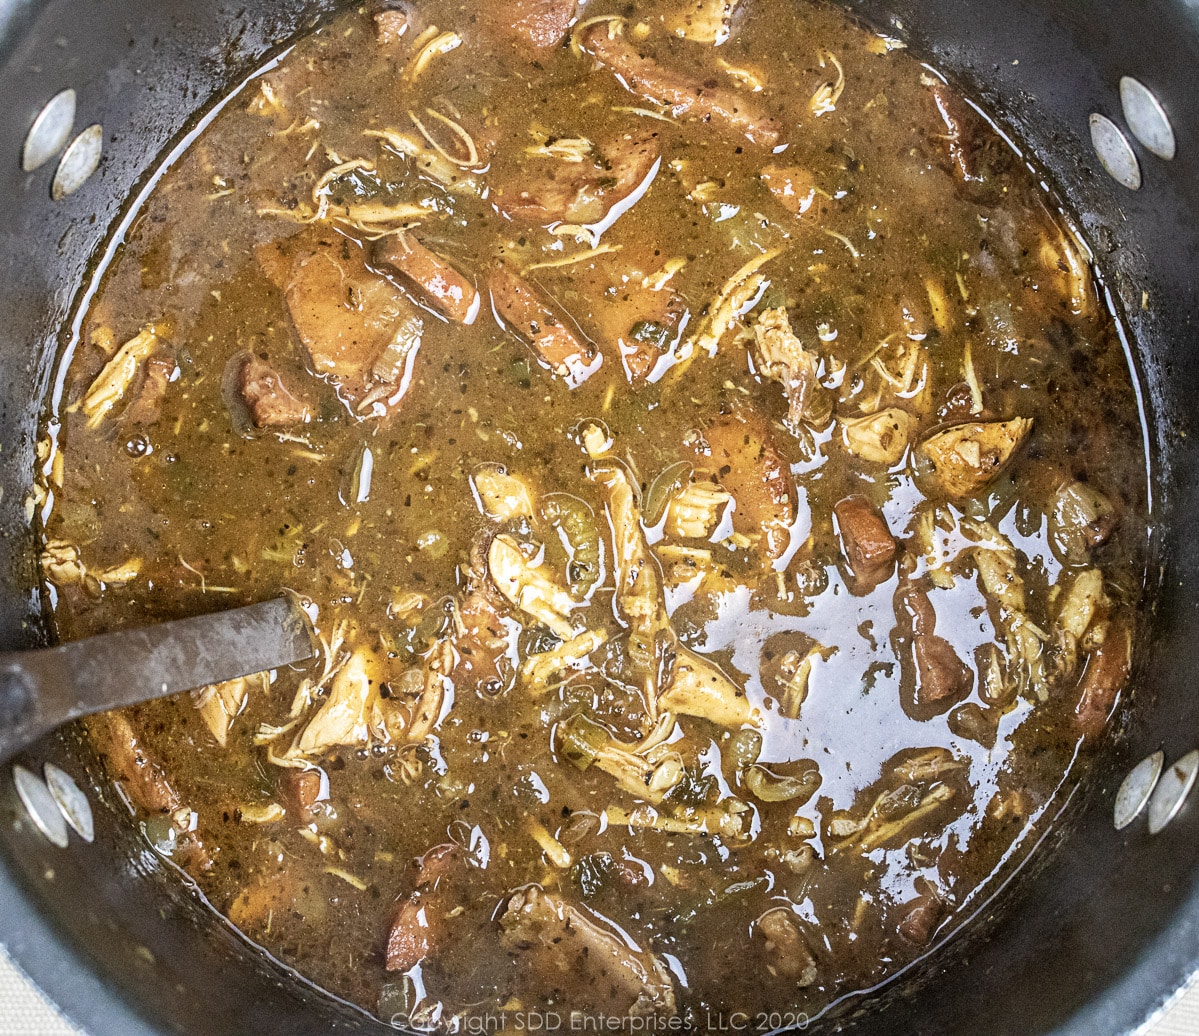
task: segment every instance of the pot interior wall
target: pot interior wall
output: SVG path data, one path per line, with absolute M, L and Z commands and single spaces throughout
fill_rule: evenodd
M 1109 4 L 1102 12 L 1070 3 L 939 0 L 859 0 L 850 7 L 881 28 L 891 28 L 1008 121 L 1067 197 L 1107 275 L 1107 285 L 1132 334 L 1149 406 L 1156 525 L 1147 627 L 1121 737 L 1096 785 L 1071 799 L 1062 825 L 1018 882 L 982 911 L 980 921 L 889 986 L 880 1001 L 852 998 L 821 1024 L 861 1032 L 1111 1033 L 1133 1029 L 1169 996 L 1199 960 L 1199 810 L 1191 809 L 1154 839 L 1139 824 L 1118 835 L 1109 823 L 1113 793 L 1128 765 L 1160 746 L 1174 760 L 1199 742 L 1199 706 L 1189 683 L 1199 647 L 1189 632 L 1199 555 L 1188 529 L 1199 502 L 1198 365 L 1188 363 L 1199 278 L 1199 171 L 1192 149 L 1199 134 L 1199 102 L 1189 82 L 1199 70 L 1199 16 L 1183 1 Z M 25 502 L 31 482 L 38 402 L 47 390 L 55 348 L 94 251 L 118 219 L 147 167 L 224 86 L 252 70 L 276 43 L 335 5 L 333 0 L 196 4 L 189 0 L 0 4 L 0 148 L 0 180 L 9 199 L 0 247 L 0 648 L 26 647 L 43 639 Z M 97 842 L 60 853 L 22 822 L 8 772 L 0 776 L 0 939 L 64 1008 L 94 1032 L 322 1032 L 383 1027 L 309 987 L 247 947 L 130 830 L 122 805 L 104 798 L 97 807 Z M 1119 116 L 1118 79 L 1126 73 L 1140 78 L 1164 99 L 1180 141 L 1180 157 L 1168 165 L 1141 153 L 1146 186 L 1134 195 L 1105 178 L 1086 141 L 1089 112 Z M 26 130 L 41 104 L 65 85 L 79 91 L 78 128 L 99 120 L 104 126 L 105 160 L 81 192 L 58 204 L 49 201 L 50 167 L 24 175 L 17 160 Z M 26 762 L 33 767 L 52 757 L 80 777 L 95 770 L 69 735 L 47 741 Z

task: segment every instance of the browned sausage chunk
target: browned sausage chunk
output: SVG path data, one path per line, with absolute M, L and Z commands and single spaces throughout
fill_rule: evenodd
M 546 224 L 562 221 L 580 224 L 593 224 L 602 221 L 617 204 L 630 196 L 646 181 L 659 157 L 658 132 L 648 131 L 637 134 L 625 133 L 595 147 L 588 159 L 568 163 L 540 158 L 535 166 L 523 165 L 506 177 L 497 177 L 493 197 L 496 207 L 511 218 Z
M 144 366 L 144 380 L 136 398 L 125 411 L 124 418 L 134 423 L 147 425 L 155 423 L 160 416 L 161 404 L 176 368 L 175 358 L 167 355 L 154 355 L 147 359 Z
M 238 389 L 249 410 L 253 424 L 258 428 L 286 426 L 305 423 L 311 419 L 311 413 L 307 405 L 292 394 L 283 383 L 277 372 L 265 361 L 254 355 L 247 355 L 242 361 L 238 374 Z
M 461 853 L 457 846 L 448 843 L 432 848 L 415 862 L 416 873 L 411 891 L 400 901 L 390 927 L 386 950 L 386 968 L 390 971 L 406 971 L 437 952 L 444 941 L 447 930 L 447 913 L 457 904 L 456 897 L 449 895 L 450 876 L 462 865 Z
M 618 76 L 627 89 L 649 101 L 668 107 L 676 118 L 686 117 L 702 119 L 743 134 L 754 143 L 769 147 L 778 143 L 781 131 L 778 122 L 757 108 L 746 96 L 735 89 L 698 82 L 684 73 L 663 68 L 652 59 L 642 56 L 623 34 L 614 27 L 615 23 L 598 23 L 582 33 L 581 46 Z
M 834 507 L 842 541 L 843 551 L 854 578 L 876 584 L 887 575 L 896 552 L 896 541 L 890 533 L 885 520 L 866 498 L 854 495 L 840 500 Z
M 399 42 L 409 28 L 409 14 L 405 9 L 399 6 L 392 7 L 388 6 L 375 11 L 372 16 L 376 42 L 383 48 L 388 48 Z
M 577 0 L 507 0 L 503 3 L 487 3 L 480 5 L 479 12 L 488 29 L 519 44 L 530 45 L 536 52 L 553 47 L 562 41 L 573 19 L 578 5 Z
M 762 938 L 767 959 L 767 969 L 771 974 L 794 980 L 798 986 L 805 987 L 814 983 L 818 974 L 816 961 L 790 910 L 780 907 L 768 911 L 758 918 L 754 925 L 756 933 Z
M 472 324 L 479 310 L 479 295 L 473 283 L 446 261 L 428 249 L 409 234 L 399 233 L 382 238 L 375 246 L 373 254 L 374 263 L 386 273 L 394 272 L 403 286 L 412 291 L 419 299 L 452 321 L 466 325 Z
M 560 315 L 549 299 L 538 289 L 524 279 L 505 263 L 499 263 L 492 271 L 489 283 L 493 305 L 497 314 L 513 332 L 531 345 L 545 364 L 557 375 L 579 384 L 596 369 L 597 352 L 593 344 L 568 325 L 565 317 Z
M 158 762 L 149 756 L 127 718 L 121 713 L 113 712 L 104 714 L 90 721 L 89 729 L 99 748 L 110 776 L 121 781 L 130 800 L 139 808 L 150 813 L 168 813 L 180 808 L 181 801 Z
M 929 943 L 944 912 L 941 902 L 935 895 L 929 893 L 920 896 L 906 904 L 906 910 L 898 926 L 898 933 L 906 941 L 914 946 L 923 947 Z
M 919 719 L 944 712 L 969 694 L 973 685 L 973 674 L 957 655 L 951 644 L 940 636 L 930 634 L 915 636 L 913 647 L 916 670 L 915 702 Z
M 716 476 L 722 486 L 732 494 L 736 502 L 733 518 L 734 531 L 746 535 L 763 537 L 764 554 L 772 560 L 781 557 L 789 546 L 791 527 L 795 520 L 795 490 L 789 466 L 775 446 L 769 424 L 757 413 L 746 410 L 722 417 L 704 430 L 699 446 L 700 464 Z
M 1113 624 L 1100 646 L 1090 654 L 1080 685 L 1079 699 L 1074 711 L 1076 724 L 1084 735 L 1092 738 L 1103 730 L 1112 711 L 1118 694 L 1128 679 L 1131 665 L 1131 631 Z
M 910 624 L 912 653 L 905 680 L 904 709 L 916 719 L 925 720 L 945 712 L 968 696 L 973 686 L 973 672 L 959 657 L 950 643 L 935 633 L 936 614 L 928 595 L 921 587 L 908 585 L 898 593 L 897 601 L 902 610 L 899 615 L 901 623 L 905 612 Z

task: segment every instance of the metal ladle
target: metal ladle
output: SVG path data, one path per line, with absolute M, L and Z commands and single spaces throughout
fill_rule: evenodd
M 289 595 L 261 603 L 141 628 L 104 634 L 48 648 L 0 654 L 0 763 L 58 726 L 83 716 L 167 696 L 308 659 L 315 654 L 313 630 L 297 600 Z

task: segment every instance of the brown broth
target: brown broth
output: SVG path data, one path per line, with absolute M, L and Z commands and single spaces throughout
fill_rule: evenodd
M 151 192 L 98 283 L 47 418 L 45 553 L 48 603 L 63 639 L 296 592 L 309 602 L 330 663 L 361 660 L 373 712 L 339 741 L 300 753 L 299 738 L 356 662 L 302 700 L 321 668 L 273 673 L 235 706 L 224 747 L 189 696 L 143 706 L 90 728 L 148 835 L 254 941 L 325 988 L 386 1018 L 452 1028 L 527 1010 L 675 1014 L 697 1029 L 716 1011 L 819 1011 L 841 995 L 876 985 L 944 936 L 1024 856 L 1097 742 L 1127 668 L 1117 656 L 1141 596 L 1146 522 L 1146 474 L 1134 381 L 1080 244 L 1036 177 L 988 124 L 912 55 L 828 5 L 745 0 L 720 46 L 674 36 L 682 1 L 637 3 L 612 38 L 778 122 L 774 149 L 712 118 L 672 117 L 565 42 L 537 50 L 484 11 L 428 0 L 398 40 L 380 40 L 369 12 L 349 11 L 315 30 L 237 90 Z M 594 475 L 615 457 L 649 510 L 682 472 L 733 493 L 737 509 L 698 538 L 673 535 L 651 516 L 640 525 L 669 617 L 649 666 L 621 592 L 614 499 Z M 751 724 L 677 715 L 669 745 L 647 753 L 670 789 L 653 810 L 589 758 L 598 727 L 569 740 L 583 714 L 629 746 L 650 732 L 659 703 L 642 689 L 656 677 L 664 694 L 690 651 L 718 665 L 757 714 Z M 379 350 L 359 374 L 330 376 L 304 337 L 309 318 L 329 343 L 328 303 L 297 270 L 330 261 L 347 289 L 337 319 L 375 320 L 378 294 L 424 326 L 410 369 L 382 385 L 404 396 L 385 416 L 362 416 Z M 540 573 L 577 600 L 565 623 L 607 636 L 585 661 L 538 684 L 513 665 L 562 641 L 473 567 L 499 534 L 545 550 Z M 407 232 L 479 287 L 481 306 L 468 326 L 443 319 L 378 260 L 397 227 L 334 219 L 362 200 L 430 207 Z M 596 346 L 603 362 L 576 386 L 513 330 L 487 292 L 500 259 L 548 296 L 569 333 Z M 1035 423 L 1008 465 L 966 494 L 950 494 L 917 446 L 947 428 L 1022 417 Z M 587 218 L 609 206 L 623 171 L 614 146 L 641 141 L 655 162 L 627 198 L 577 233 L 521 209 L 521 192 L 544 199 L 585 166 L 597 170 L 575 208 Z M 752 327 L 780 307 L 815 366 L 807 419 L 791 420 L 782 385 L 767 377 Z M 370 133 L 397 129 L 420 141 L 411 111 L 454 158 L 466 156 L 445 120 L 461 124 L 483 155 L 450 186 Z M 256 428 L 237 379 L 252 352 L 309 408 L 307 422 Z M 833 507 L 856 494 L 884 519 L 898 555 L 867 575 L 846 561 L 845 521 Z M 845 422 L 891 407 L 911 415 L 910 443 L 892 463 L 853 454 Z M 589 953 L 550 948 L 505 912 L 526 885 L 542 887 Z M 155 339 L 112 408 L 89 421 L 88 393 L 116 349 L 152 325 Z M 528 486 L 535 517 L 489 520 L 474 485 L 486 465 L 500 465 Z M 938 704 L 912 653 L 939 640 L 969 675 L 969 694 Z M 763 254 L 760 278 L 708 355 L 697 341 L 731 276 Z M 437 931 L 418 964 L 388 972 L 388 935 L 408 904 Z M 506 638 L 471 670 L 460 616 L 473 588 Z M 586 597 L 586 559 L 545 506 L 573 507 L 601 545 Z M 1092 509 L 1054 548 L 1054 501 L 1071 484 Z M 806 210 L 793 214 L 759 177 L 768 165 L 795 169 Z M 623 364 L 616 338 L 664 343 L 648 379 Z M 1023 613 L 982 577 L 980 562 L 1000 558 L 1023 587 Z M 412 80 L 413 57 L 428 25 L 460 36 Z M 1074 634 L 1062 604 L 1088 572 L 1101 589 Z M 419 874 L 410 862 L 447 843 L 457 846 L 440 881 Z M 788 719 L 781 689 L 806 655 L 806 695 Z M 936 629 L 915 629 L 904 593 L 927 592 Z M 328 214 L 306 226 L 329 168 L 366 159 L 327 186 Z M 430 680 L 440 689 L 428 735 L 410 736 Z M 654 994 L 636 998 L 611 972 L 641 967 Z M 606 430 L 612 447 L 599 462 L 586 451 L 587 425 Z M 772 503 L 765 489 L 773 454 L 791 503 Z M 734 764 L 758 728 L 764 772 Z M 936 570 L 919 537 L 936 526 L 946 550 Z M 627 812 L 670 819 L 677 832 L 628 824 Z M 296 799 L 304 766 L 321 798 L 311 809 Z M 721 435 L 736 446 L 727 467 L 704 453 Z M 819 788 L 771 800 L 818 769 Z M 645 285 L 683 259 L 661 292 Z M 151 360 L 164 360 L 155 399 Z

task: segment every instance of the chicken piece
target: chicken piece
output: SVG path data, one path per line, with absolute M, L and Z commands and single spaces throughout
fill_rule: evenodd
M 460 879 L 465 868 L 461 850 L 451 842 L 431 848 L 412 864 L 414 869 L 411 891 L 400 899 L 389 929 L 386 946 L 386 971 L 407 971 L 440 951 L 444 945 L 449 931 L 450 912 L 462 902 L 458 895 L 465 893 Z
M 726 488 L 708 481 L 697 481 L 692 479 L 688 481 L 678 493 L 672 497 L 666 508 L 664 531 L 670 536 L 682 538 L 707 538 L 713 533 L 733 498 Z
M 403 737 L 409 744 L 419 744 L 425 741 L 440 721 L 447 696 L 452 693 L 451 675 L 455 665 L 453 648 L 447 641 L 440 641 L 428 653 L 421 668 L 419 682 L 414 689 L 418 692 L 415 701 L 411 704 L 408 721 L 402 728 Z M 376 717 L 376 727 L 380 723 Z
M 148 324 L 133 338 L 124 343 L 96 377 L 78 405 L 88 420 L 88 428 L 97 428 L 124 397 L 134 380 L 144 361 L 157 350 L 160 341 L 158 328 Z
M 313 767 L 306 769 L 287 768 L 281 771 L 279 778 L 280 794 L 286 805 L 286 809 L 297 817 L 300 823 L 307 823 L 321 802 L 329 798 L 328 778 L 320 768 Z
M 382 7 L 371 14 L 376 43 L 387 51 L 394 48 L 409 31 L 411 20 L 410 13 L 404 5 L 396 4 Z
M 284 766 L 301 766 L 339 747 L 352 747 L 399 741 L 414 744 L 422 742 L 440 719 L 449 675 L 454 662 L 453 651 L 449 643 L 442 641 L 435 644 L 426 654 L 421 668 L 407 671 L 398 680 L 388 684 L 385 661 L 373 650 L 364 646 L 356 647 L 333 672 L 329 694 L 280 760 Z
M 1071 678 L 1077 670 L 1079 647 L 1098 613 L 1110 604 L 1105 593 L 1102 573 L 1097 569 L 1088 569 L 1079 573 L 1072 579 L 1058 600 L 1057 614 L 1052 630 L 1053 647 L 1052 674 L 1055 683 L 1060 684 Z
M 678 381 L 701 350 L 714 357 L 721 342 L 743 313 L 750 309 L 769 281 L 761 271 L 762 267 L 778 256 L 780 249 L 770 249 L 747 261 L 728 278 L 708 305 L 697 330 L 684 341 L 678 350 L 678 359 L 670 371 L 671 380 Z
M 730 21 L 741 0 L 683 0 L 678 11 L 666 16 L 666 28 L 674 35 L 698 43 L 719 46 L 727 42 L 730 36 Z
M 935 433 L 916 448 L 932 464 L 936 483 L 948 497 L 961 500 L 980 491 L 1002 472 L 1029 434 L 1033 423 L 1031 419 L 1016 418 L 1003 422 L 972 422 L 951 427 Z
M 962 531 L 979 545 L 971 550 L 984 592 L 1000 610 L 999 623 L 1006 639 L 1008 679 L 1011 696 L 1028 692 L 1041 702 L 1048 699 L 1048 689 L 1045 670 L 1044 644 L 1048 637 L 1028 618 L 1024 579 L 1019 574 L 1015 549 L 1009 540 L 988 523 L 966 518 L 959 523 Z
M 601 923 L 600 919 L 538 885 L 531 885 L 513 894 L 500 918 L 502 945 L 513 955 L 522 959 L 522 970 L 533 976 L 541 975 L 552 988 L 560 988 L 562 981 L 583 979 L 580 1003 L 572 1006 L 582 1010 L 598 1010 L 624 1017 L 671 1016 L 676 1012 L 675 994 L 669 971 L 657 957 Z
M 489 281 L 492 303 L 496 314 L 512 332 L 532 346 L 542 363 L 573 387 L 581 383 L 599 368 L 602 358 L 593 344 L 569 324 L 567 318 L 559 315 L 555 306 L 542 292 L 516 273 L 508 264 L 501 262 L 493 268 Z
M 642 188 L 657 171 L 659 160 L 658 130 L 625 133 L 590 149 L 571 156 L 579 161 L 539 158 L 534 166 L 525 163 L 508 175 L 495 175 L 492 200 L 498 209 L 510 218 L 544 225 L 560 222 L 581 225 L 594 225 L 604 221 L 613 208 Z
M 633 487 L 624 468 L 613 462 L 599 462 L 591 468 L 588 476 L 606 490 L 608 515 L 612 530 L 616 576 L 616 604 L 620 616 L 630 627 L 630 655 L 643 673 L 642 694 L 645 706 L 651 718 L 656 717 L 662 672 L 668 662 L 669 650 L 675 640 L 666 607 L 661 573 L 656 560 L 650 551 L 641 528 L 640 509 Z
M 816 355 L 805 349 L 792 331 L 786 311 L 781 307 L 763 311 L 753 326 L 756 358 L 762 375 L 782 385 L 789 406 L 788 423 L 794 431 L 806 423 L 818 428 L 826 427 L 832 415 L 833 395 L 819 382 Z
M 138 808 L 148 813 L 163 814 L 170 813 L 181 807 L 181 800 L 169 782 L 161 765 L 148 754 L 126 716 L 120 712 L 108 712 L 88 720 L 89 732 L 111 778 L 120 781 L 130 801 Z
M 816 960 L 801 932 L 794 914 L 784 906 L 768 910 L 754 922 L 754 932 L 762 941 L 762 947 L 766 957 L 766 969 L 774 976 L 795 980 L 795 984 L 800 987 L 811 986 L 816 980 L 818 972 Z
M 714 663 L 689 649 L 679 646 L 671 682 L 659 698 L 659 709 L 663 712 L 700 717 L 720 726 L 735 730 L 757 721 L 757 710 L 752 707 L 744 690 L 735 683 Z
M 423 328 L 418 311 L 395 286 L 367 269 L 363 248 L 333 231 L 313 229 L 284 240 L 260 245 L 254 252 L 266 276 L 284 294 L 294 326 L 307 351 L 315 373 L 328 377 L 344 396 L 356 417 L 381 417 L 395 410 L 407 391 Z
M 719 418 L 705 429 L 695 442 L 697 465 L 717 477 L 721 485 L 733 495 L 736 505 L 732 519 L 734 531 L 742 535 L 762 537 L 764 554 L 773 562 L 782 557 L 790 545 L 791 529 L 796 517 L 795 490 L 789 467 L 774 445 L 770 427 L 762 417 L 750 410 L 739 410 Z
M 244 708 L 252 688 L 256 687 L 265 693 L 269 686 L 269 675 L 265 672 L 199 688 L 190 692 L 193 702 L 220 747 L 226 747 L 229 732 L 235 718 Z
M 131 582 L 140 573 L 142 562 L 140 558 L 132 558 L 98 572 L 91 571 L 84 563 L 79 547 L 69 541 L 49 540 L 44 545 L 39 559 L 44 578 L 59 588 L 76 585 L 83 587 L 90 596 L 97 596 L 108 586 L 123 586 Z
M 1088 564 L 1094 550 L 1106 542 L 1118 524 L 1119 516 L 1111 500 L 1090 484 L 1074 481 L 1060 486 L 1051 499 L 1048 528 L 1051 546 L 1060 559 L 1071 565 Z
M 715 127 L 724 127 L 764 147 L 772 147 L 779 142 L 781 127 L 778 121 L 766 114 L 745 94 L 730 87 L 712 86 L 683 72 L 664 68 L 651 59 L 640 54 L 623 32 L 623 20 L 614 20 L 593 24 L 579 34 L 579 43 L 582 49 L 615 74 L 627 90 L 653 103 L 665 106 L 675 118 L 699 119 Z
M 841 499 L 834 507 L 842 543 L 842 549 L 855 582 L 871 588 L 887 578 L 896 554 L 896 541 L 890 532 L 882 515 L 865 497 L 855 495 Z
M 607 641 L 607 635 L 605 631 L 588 630 L 548 651 L 529 655 L 521 668 L 522 685 L 533 695 L 544 695 L 550 688 L 550 682 L 568 669 L 580 670 L 586 667 L 589 655 Z
M 614 778 L 620 788 L 631 795 L 656 805 L 683 779 L 685 771 L 682 757 L 666 741 L 676 727 L 673 717 L 664 713 L 658 718 L 650 732 L 640 743 L 630 745 L 615 738 L 608 729 L 579 712 L 559 724 L 556 730 L 557 753 L 581 771 L 593 766 Z
M 500 465 L 490 464 L 480 466 L 471 474 L 471 482 L 484 516 L 497 521 L 506 521 L 518 518 L 533 519 L 534 507 L 530 489 L 521 478 L 511 475 Z
M 1122 625 L 1114 622 L 1107 625 L 1101 641 L 1089 656 L 1079 688 L 1079 697 L 1074 709 L 1075 724 L 1085 737 L 1092 738 L 1101 733 L 1111 715 L 1118 696 L 1128 679 L 1131 669 L 1131 631 Z
M 370 652 L 360 649 L 353 652 L 333 677 L 329 695 L 309 722 L 287 755 L 293 758 L 311 758 L 319 756 L 336 747 L 368 744 L 372 739 L 371 722 L 372 706 L 377 699 L 380 680 L 372 674 L 376 661 Z
M 492 582 L 507 601 L 552 631 L 559 639 L 568 640 L 574 636 L 574 630 L 568 617 L 577 604 L 567 591 L 557 584 L 546 572 L 539 561 L 533 562 L 526 557 L 518 542 L 504 533 L 493 538 L 488 553 L 488 569 Z
M 455 686 L 472 687 L 489 697 L 495 697 L 510 687 L 513 676 L 514 639 L 518 625 L 505 617 L 503 600 L 488 577 L 487 557 L 489 541 L 484 536 L 472 547 L 470 567 L 467 572 L 465 592 L 454 611 L 453 645 L 458 657 L 452 675 Z
M 477 13 L 492 37 L 509 40 L 518 47 L 533 49 L 530 58 L 538 57 L 540 52 L 557 46 L 564 38 L 575 17 L 580 0 L 509 0 L 502 4 L 481 4 Z
M 170 355 L 151 355 L 143 365 L 144 374 L 141 386 L 136 396 L 122 415 L 122 419 L 136 424 L 149 425 L 156 423 L 160 416 L 162 402 L 165 397 L 168 387 L 178 368 L 174 357 Z
M 796 167 L 784 167 L 771 164 L 764 167 L 759 174 L 759 178 L 776 200 L 791 214 L 800 216 L 807 212 L 814 203 L 818 192 L 812 175 L 806 170 Z
M 475 321 L 480 308 L 481 298 L 473 283 L 445 260 L 431 251 L 409 234 L 402 231 L 384 237 L 375 243 L 372 254 L 374 265 L 387 273 L 394 273 L 402 286 L 414 293 L 418 300 L 428 305 L 451 321 L 469 326 Z
M 245 885 L 229 903 L 224 912 L 229 921 L 241 931 L 260 938 L 269 932 L 276 918 L 297 915 L 304 917 L 306 923 L 321 924 L 327 918 L 328 906 L 312 887 L 301 887 L 297 872 L 287 870 L 282 863 L 274 873 L 262 874 Z
M 899 462 L 907 451 L 913 429 L 916 423 L 915 418 L 902 409 L 893 407 L 852 419 L 841 418 L 842 441 L 851 454 L 870 462 L 891 466 Z
M 307 423 L 312 417 L 310 407 L 291 393 L 275 370 L 264 360 L 251 353 L 242 358 L 237 371 L 237 389 L 247 407 L 254 426 L 258 428 L 275 428 Z

